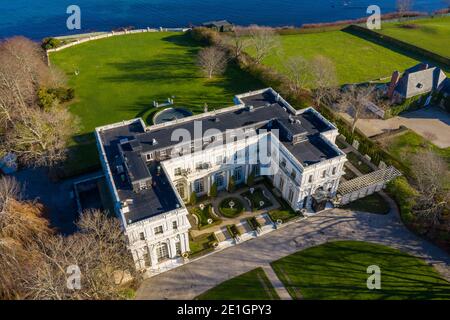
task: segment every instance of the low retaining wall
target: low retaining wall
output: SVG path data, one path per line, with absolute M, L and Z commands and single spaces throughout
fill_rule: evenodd
M 117 32 L 112 31 L 110 32 L 104 33 L 97 35 L 93 35 L 82 38 L 69 43 L 54 49 L 49 49 L 46 51 L 48 55 L 48 53 L 60 51 L 77 45 L 83 43 L 96 40 L 117 36 L 139 33 L 150 32 L 185 32 L 191 29 L 189 28 L 162 28 L 156 29 L 147 27 L 149 28 L 144 29 L 128 30 Z M 78 36 L 83 37 L 83 33 Z

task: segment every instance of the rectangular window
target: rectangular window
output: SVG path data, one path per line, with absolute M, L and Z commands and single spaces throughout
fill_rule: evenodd
M 221 155 L 219 156 L 217 156 L 216 159 L 216 165 L 219 165 L 223 163 L 223 156 Z
M 146 154 L 146 159 L 147 161 L 151 161 L 153 158 L 153 153 L 148 153 L 150 154 Z
M 168 248 L 167 244 L 164 243 L 160 245 L 156 248 L 157 257 L 159 262 L 163 261 L 164 260 L 169 258 L 169 255 Z
M 335 167 L 333 167 L 332 172 L 333 175 L 337 174 L 336 173 L 337 168 Z
M 310 183 L 314 182 L 313 181 L 313 175 L 310 175 L 308 181 Z
M 154 228 L 154 231 L 155 235 L 162 234 L 163 234 L 163 227 L 161 226 L 157 226 L 159 227 Z
M 175 167 L 174 174 L 176 176 L 180 176 L 182 172 L 182 168 L 180 167 L 176 168 Z
M 143 258 L 145 265 L 145 267 L 150 267 L 151 265 L 150 256 L 148 252 L 146 252 L 143 254 Z
M 145 235 L 142 231 L 139 235 L 139 239 L 142 241 L 145 240 Z
M 215 175 L 215 182 L 218 188 L 223 187 L 224 185 L 224 177 L 223 173 L 220 173 Z
M 325 178 L 326 176 L 326 171 L 325 169 L 322 173 L 322 178 Z
M 281 165 L 284 169 L 286 166 L 286 159 L 282 158 L 281 163 Z
M 242 169 L 241 167 L 234 169 L 234 173 L 233 176 L 236 182 L 237 182 L 241 181 L 242 177 Z
M 181 242 L 177 242 L 176 244 L 175 242 L 176 253 L 179 257 L 182 253 L 181 250 Z
M 291 178 L 294 179 L 296 178 L 296 171 L 294 170 L 292 170 L 291 174 Z
M 196 193 L 200 193 L 204 192 L 204 183 L 203 179 L 199 179 L 194 182 L 194 189 Z
M 289 202 L 292 202 L 293 200 L 294 195 L 294 191 L 291 189 L 290 188 L 288 198 Z
M 161 150 L 160 153 L 160 157 L 165 157 L 166 155 L 166 150 Z
M 177 221 L 173 221 L 173 228 L 174 230 L 178 229 L 178 225 Z
M 282 192 L 284 185 L 284 179 L 282 178 L 280 178 L 279 184 L 279 188 Z

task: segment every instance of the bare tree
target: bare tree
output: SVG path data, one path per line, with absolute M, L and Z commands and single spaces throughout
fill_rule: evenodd
M 225 70 L 227 65 L 228 60 L 225 52 L 218 47 L 214 46 L 208 47 L 203 49 L 199 52 L 197 62 L 200 67 L 205 75 L 210 79 L 214 76 L 222 74 Z
M 310 86 L 313 79 L 309 61 L 299 56 L 289 58 L 283 63 L 287 80 L 288 80 L 286 84 L 288 91 L 294 95 L 298 95 L 302 89 L 305 89 L 309 84 Z
M 242 27 L 236 26 L 231 34 L 229 35 L 224 36 L 225 38 L 225 43 L 229 45 L 233 48 L 233 54 L 235 59 L 239 59 L 239 58 L 245 50 L 250 44 L 250 41 L 248 37 L 248 31 L 247 29 Z
M 413 0 L 396 0 L 396 8 L 397 10 L 401 15 L 402 18 L 404 14 L 410 11 L 411 11 L 413 4 Z
M 339 102 L 335 105 L 339 110 L 343 112 L 347 112 L 353 119 L 352 124 L 352 132 L 353 134 L 358 120 L 363 116 L 368 114 L 368 105 L 373 102 L 374 96 L 374 86 L 360 87 L 354 85 L 350 85 L 345 88 L 340 97 Z
M 280 47 L 279 37 L 273 29 L 268 27 L 264 27 L 253 25 L 248 28 L 250 43 L 255 51 L 255 55 L 254 59 L 257 64 L 261 63 L 268 55 L 276 49 Z
M 118 220 L 114 218 L 109 218 L 105 213 L 98 211 L 83 212 L 78 225 L 80 231 L 69 237 L 56 237 L 39 243 L 40 251 L 42 255 L 42 262 L 34 273 L 27 278 L 25 285 L 32 299 L 52 299 L 56 300 L 65 299 L 77 300 L 86 299 L 115 299 L 124 298 L 123 285 L 126 280 L 132 279 L 138 284 L 141 275 L 137 272 L 131 255 L 127 248 L 126 241 Z M 80 290 L 72 290 L 67 286 L 68 276 L 67 271 L 69 266 L 77 266 L 81 273 Z
M 418 192 L 418 196 L 415 207 L 413 209 L 414 213 L 423 218 L 430 223 L 431 227 L 438 225 L 442 216 L 445 211 L 450 209 L 450 192 L 447 186 L 450 177 L 446 161 L 434 152 L 430 150 L 415 154 L 410 156 L 412 167 L 414 170 L 413 174 L 414 178 L 414 185 Z
M 67 140 L 76 130 L 77 121 L 65 110 L 57 108 L 51 108 L 51 110 L 42 110 L 37 103 L 37 93 L 40 88 L 55 85 L 60 85 L 64 80 L 61 72 L 48 68 L 44 59 L 44 54 L 37 44 L 27 39 L 21 37 L 17 37 L 0 42 L 0 156 L 8 152 L 15 152 L 20 161 L 28 165 L 51 165 L 64 159 L 66 154 L 65 144 Z
M 337 99 L 338 89 L 338 83 L 336 69 L 334 63 L 329 59 L 320 55 L 313 58 L 311 62 L 311 68 L 313 79 L 313 85 L 314 89 L 313 91 L 313 95 L 316 101 L 316 105 L 320 106 L 323 102 L 324 103 L 329 106 Z
M 59 107 L 46 112 L 38 108 L 28 108 L 22 111 L 19 117 L 15 119 L 13 124 L 9 130 L 4 133 L 4 141 L 0 149 L 6 152 L 12 152 L 19 156 L 22 162 L 27 165 L 36 166 L 51 166 L 65 159 L 67 154 L 66 149 L 66 143 L 78 128 L 78 120 L 71 115 L 66 109 Z

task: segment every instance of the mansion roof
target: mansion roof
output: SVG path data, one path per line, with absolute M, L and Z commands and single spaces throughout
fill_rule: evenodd
M 320 133 L 337 129 L 312 108 L 307 109 L 302 112 L 296 112 L 275 92 L 271 88 L 257 93 L 236 96 L 239 105 L 222 110 L 210 112 L 160 125 L 146 127 L 141 119 L 126 122 L 96 129 L 98 139 L 104 150 L 105 157 L 104 161 L 109 165 L 117 193 L 120 201 L 133 200 L 125 217 L 128 223 L 133 223 L 149 217 L 173 210 L 182 206 L 167 176 L 159 166 L 160 159 L 152 158 L 154 161 L 147 162 L 143 155 L 157 151 L 168 150 L 180 142 L 172 140 L 172 133 L 177 129 L 183 129 L 188 132 L 194 137 L 194 132 L 201 122 L 202 137 L 206 138 L 205 133 L 211 129 L 217 129 L 223 132 L 232 129 L 244 128 L 265 129 L 270 130 L 279 129 L 281 142 L 292 155 L 305 167 L 342 155 L 341 151 L 332 143 L 325 138 Z M 138 182 L 151 175 L 153 187 L 136 193 L 128 180 L 124 179 L 122 170 L 116 169 L 124 165 L 130 179 Z

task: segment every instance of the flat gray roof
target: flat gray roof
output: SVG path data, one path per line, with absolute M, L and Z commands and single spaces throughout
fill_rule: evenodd
M 194 139 L 194 122 L 201 123 L 203 138 L 206 131 L 210 129 L 217 129 L 224 133 L 226 130 L 247 127 L 257 129 L 280 129 L 280 140 L 298 161 L 305 166 L 320 162 L 340 155 L 339 151 L 330 145 L 321 137 L 320 133 L 334 129 L 327 122 L 323 120 L 312 110 L 308 110 L 300 114 L 295 115 L 288 111 L 282 103 L 276 101 L 276 97 L 268 90 L 261 93 L 242 98 L 245 107 L 226 112 L 210 115 L 191 121 L 184 121 L 157 129 L 145 130 L 140 121 L 112 128 L 101 130 L 100 134 L 110 166 L 113 172 L 115 167 L 122 164 L 118 144 L 122 143 L 125 154 L 130 160 L 135 169 L 136 178 L 146 177 L 149 171 L 154 180 L 154 187 L 139 193 L 134 193 L 129 185 L 128 181 L 123 181 L 120 174 L 114 174 L 114 179 L 121 201 L 132 199 L 134 204 L 129 206 L 131 211 L 126 215 L 126 219 L 133 222 L 141 220 L 154 215 L 173 210 L 179 206 L 178 199 L 167 178 L 161 169 L 161 174 L 157 177 L 153 174 L 158 164 L 154 164 L 149 168 L 142 167 L 143 160 L 138 158 L 144 153 L 149 153 L 156 150 L 165 149 L 175 145 L 181 141 L 172 141 L 172 133 L 178 129 L 185 129 Z M 305 136 L 301 142 L 294 145 L 286 137 L 288 133 Z M 125 143 L 123 139 L 137 140 L 131 143 Z

